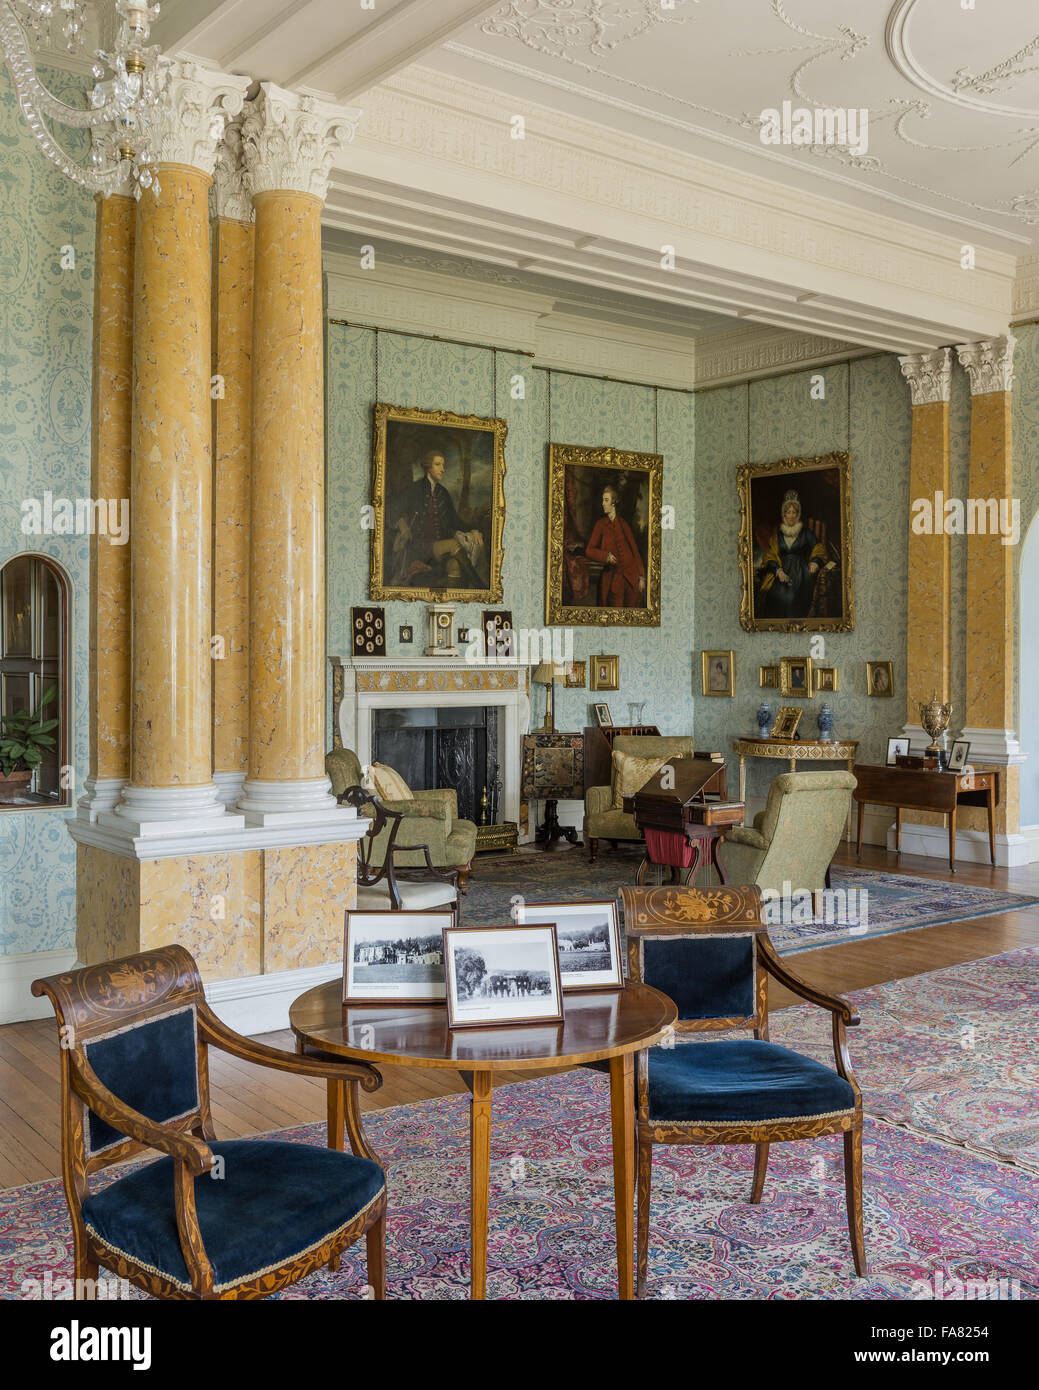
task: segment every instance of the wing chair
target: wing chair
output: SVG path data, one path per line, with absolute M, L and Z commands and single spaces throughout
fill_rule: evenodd
M 589 862 L 596 860 L 599 838 L 607 839 L 615 846 L 618 840 L 642 841 L 642 836 L 636 826 L 633 814 L 620 809 L 612 809 L 612 786 L 591 786 L 586 789 L 583 839 L 587 842 Z M 613 740 L 611 751 L 632 754 L 639 757 L 669 757 L 692 756 L 696 744 L 692 736 L 638 735 L 617 735 Z
M 658 1045 L 640 1053 L 637 1076 L 637 1297 L 646 1296 L 653 1144 L 755 1144 L 755 1160 L 750 1203 L 761 1202 L 771 1143 L 842 1134 L 849 1230 L 856 1275 L 866 1276 L 862 1199 L 862 1102 L 847 1050 L 846 1029 L 860 1020 L 847 1001 L 807 985 L 780 963 L 762 924 L 762 892 L 755 888 L 621 888 L 631 979 L 649 984 L 673 998 L 679 1014 L 673 1046 Z M 830 1012 L 836 1070 L 768 1040 L 767 984 L 769 975 L 798 996 Z M 752 1029 L 752 1038 L 693 1041 L 690 1034 Z
M 772 781 L 765 809 L 756 815 L 752 827 L 731 826 L 717 852 L 730 884 L 754 885 L 781 895 L 786 882 L 790 892 L 807 891 L 817 896 L 828 882 L 829 867 L 848 818 L 856 778 L 847 771 L 783 773 Z
M 476 825 L 458 817 L 457 796 L 453 787 L 429 790 L 413 791 L 411 800 L 380 800 L 385 809 L 403 817 L 396 835 L 396 868 L 424 867 L 427 861 L 421 847 L 428 846 L 429 858 L 437 869 L 457 869 L 460 887 L 465 891 L 476 846 Z M 326 754 L 325 764 L 335 796 L 341 798 L 346 789 L 362 783 L 362 768 L 356 755 L 351 749 L 337 748 Z M 390 830 L 386 825 L 373 844 L 373 863 L 382 864 Z
M 357 1087 L 372 1091 L 382 1084 L 378 1071 L 367 1064 L 288 1054 L 232 1032 L 208 1008 L 196 963 L 186 948 L 174 945 L 32 982 L 32 994 L 50 997 L 60 1031 L 63 1175 L 73 1234 L 75 1276 L 90 1298 L 101 1265 L 160 1299 L 261 1299 L 326 1264 L 336 1269 L 341 1251 L 366 1234 L 368 1282 L 377 1298 L 385 1298 L 385 1177 L 362 1136 L 357 1108 Z M 346 1113 L 354 1155 L 278 1139 L 216 1141 L 209 1101 L 208 1050 L 211 1045 L 249 1062 L 329 1082 L 329 1135 L 333 1137 L 333 1101 L 346 1090 Z M 149 1149 L 165 1155 L 92 1192 L 87 1176 Z

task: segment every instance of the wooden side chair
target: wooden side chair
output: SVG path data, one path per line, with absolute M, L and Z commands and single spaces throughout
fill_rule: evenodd
M 338 803 L 352 806 L 359 814 L 370 818 L 369 829 L 358 845 L 356 906 L 358 910 L 431 910 L 450 907 L 459 918 L 459 875 L 456 869 L 438 869 L 432 862 L 427 844 L 397 845 L 397 836 L 404 816 L 386 807 L 375 794 L 358 785 L 347 788 L 337 796 Z M 397 863 L 397 855 L 413 857 L 422 852 L 426 866 L 405 866 Z M 388 835 L 384 841 L 380 838 L 388 828 Z
M 859 1024 L 859 1017 L 845 1000 L 813 988 L 788 971 L 776 955 L 762 922 L 761 889 L 754 887 L 621 889 L 630 977 L 664 991 L 678 1006 L 677 1039 L 671 1048 L 658 1045 L 639 1054 L 637 1081 L 637 1297 L 644 1297 L 647 1274 L 653 1144 L 755 1144 L 756 1152 L 750 1202 L 761 1202 L 771 1144 L 842 1133 L 849 1229 L 856 1274 L 866 1275 L 862 1203 L 862 1103 L 847 1048 L 845 1027 Z M 801 998 L 830 1011 L 836 1070 L 768 1040 L 767 988 L 769 975 Z M 687 1041 L 689 1035 L 722 1030 L 753 1030 L 752 1038 Z
M 329 1149 L 266 1139 L 216 1141 L 210 1108 L 208 1046 L 258 1064 L 372 1092 L 382 1084 L 380 1074 L 367 1064 L 309 1058 L 283 1052 L 241 1036 L 226 1027 L 208 1007 L 196 963 L 186 948 L 174 945 L 32 982 L 33 995 L 50 997 L 60 1034 L 63 1180 L 73 1231 L 76 1280 L 95 1280 L 100 1265 L 157 1297 L 176 1299 L 262 1298 L 327 1264 L 336 1269 L 341 1251 L 366 1234 L 368 1281 L 377 1299 L 385 1298 L 385 1176 L 378 1162 Z M 167 1155 L 91 1193 L 87 1176 L 149 1149 Z

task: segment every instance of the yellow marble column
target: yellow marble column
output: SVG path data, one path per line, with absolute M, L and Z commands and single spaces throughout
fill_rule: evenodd
M 321 819 L 337 815 L 325 771 L 324 438 L 321 212 L 332 158 L 351 129 L 350 114 L 264 83 L 243 119 L 243 155 L 252 184 L 256 221 L 254 275 L 253 364 L 253 452 L 250 596 L 250 771 L 238 806 L 252 824 Z
M 238 800 L 248 768 L 249 726 L 249 604 L 251 473 L 253 267 L 254 241 L 253 208 L 240 161 L 240 122 L 229 125 L 216 164 L 210 197 L 212 214 L 213 484 L 213 630 L 215 647 L 213 667 L 213 775 L 222 801 L 231 807 Z
M 1014 587 L 1013 546 L 1019 542 L 1019 500 L 1016 504 L 1018 521 L 1015 527 L 1011 425 L 1014 337 L 1010 335 L 957 347 L 959 358 L 969 376 L 971 393 L 970 494 L 967 504 L 966 710 L 962 737 L 971 741 L 970 763 L 1002 766 L 1005 785 L 996 828 L 1005 836 L 1017 834 L 1019 826 L 1020 747 L 1013 728 L 1014 632 Z M 980 828 L 983 822 L 974 811 L 967 817 L 970 828 Z
M 97 196 L 94 292 L 91 469 L 91 496 L 117 503 L 119 518 L 128 517 L 131 486 L 131 445 L 133 356 L 135 199 L 129 193 Z M 93 534 L 90 541 L 89 770 L 81 812 L 90 818 L 114 805 L 130 774 L 130 570 L 131 542 L 120 536 Z

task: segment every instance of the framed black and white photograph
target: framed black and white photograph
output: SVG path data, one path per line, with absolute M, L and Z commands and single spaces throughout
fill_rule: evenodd
M 910 748 L 910 739 L 906 737 L 890 737 L 887 742 L 887 753 L 886 762 L 888 766 L 895 766 L 898 758 L 904 756 L 908 756 Z
M 562 994 L 555 927 L 549 923 L 472 928 L 452 927 L 443 930 L 449 1028 L 457 1028 L 562 1021 Z
M 564 992 L 624 988 L 617 904 L 616 899 L 556 902 L 519 903 L 516 909 L 516 922 L 522 925 L 529 919 L 554 923 L 556 931 L 561 983 Z
M 967 764 L 970 750 L 970 742 L 966 740 L 955 740 L 953 744 L 948 761 L 948 770 L 955 772 L 961 772 Z
M 345 915 L 343 1001 L 348 1004 L 393 1002 L 399 1004 L 443 1001 L 445 997 L 443 931 L 455 924 L 454 911 L 347 911 Z
M 604 703 L 596 703 L 593 707 L 594 714 L 599 727 L 608 727 L 612 725 L 612 719 L 608 704 Z

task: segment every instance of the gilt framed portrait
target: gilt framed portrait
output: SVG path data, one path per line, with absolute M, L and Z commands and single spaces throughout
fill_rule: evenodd
M 659 626 L 661 599 L 661 503 L 663 460 L 661 455 L 551 443 L 549 447 L 548 522 L 546 584 L 546 615 L 549 625 Z
M 506 422 L 502 419 L 457 415 L 447 411 L 417 409 L 378 403 L 374 408 L 372 503 L 374 514 L 370 554 L 370 598 L 374 600 L 501 602 L 505 500 L 504 491 Z
M 734 686 L 734 654 L 732 650 L 703 650 L 701 662 L 701 675 L 702 695 L 707 696 L 733 697 L 735 693 Z
M 848 452 L 838 451 L 825 455 L 741 466 L 737 474 L 742 516 L 737 550 L 742 579 L 741 626 L 748 631 L 825 631 L 844 632 L 854 630 L 854 610 L 851 463 Z
M 780 694 L 785 697 L 812 697 L 814 693 L 813 674 L 813 661 L 811 657 L 782 657 L 779 664 L 780 676 Z
M 619 655 L 598 655 L 589 658 L 591 667 L 589 688 L 594 691 L 615 691 L 619 689 Z
M 894 696 L 893 666 L 891 661 L 867 661 L 867 693 L 874 697 L 889 697 Z

